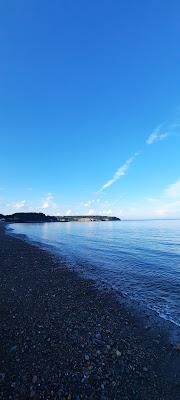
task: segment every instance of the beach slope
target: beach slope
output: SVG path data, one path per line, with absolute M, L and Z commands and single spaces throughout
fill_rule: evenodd
M 0 376 L 1 390 L 0 399 L 4 400 L 11 399 L 65 399 L 70 400 L 101 399 L 166 400 L 180 399 L 180 381 L 178 370 L 180 363 L 180 352 L 172 347 L 159 332 L 148 328 L 141 324 L 138 316 L 132 313 L 124 303 L 123 297 L 118 301 L 115 295 L 98 290 L 92 281 L 84 280 L 77 274 L 71 271 L 66 267 L 64 262 L 45 251 L 18 238 L 5 234 L 2 222 L 0 228 L 1 320 L 1 358 Z

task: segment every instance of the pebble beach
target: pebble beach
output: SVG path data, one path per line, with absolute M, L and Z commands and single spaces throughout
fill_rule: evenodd
M 84 279 L 74 272 L 67 268 L 63 260 L 32 244 L 5 232 L 5 224 L 1 223 L 0 228 L 0 260 L 1 288 L 0 292 L 1 322 L 0 333 L 1 337 L 0 372 L 0 400 L 50 399 L 77 400 L 83 399 L 102 400 L 114 399 L 133 400 L 180 400 L 180 352 L 178 347 L 171 344 L 165 332 L 142 324 L 141 318 L 125 305 L 123 297 L 118 299 L 113 292 L 98 290 L 93 281 Z

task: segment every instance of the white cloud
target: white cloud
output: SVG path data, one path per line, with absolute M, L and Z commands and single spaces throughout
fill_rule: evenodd
M 45 201 L 42 206 L 43 209 L 45 209 L 49 207 L 48 201 Z
M 72 214 L 72 210 L 70 209 L 66 211 L 65 215 L 68 216 Z
M 16 211 L 17 210 L 24 208 L 26 204 L 26 200 L 22 200 L 18 202 L 13 205 L 13 207 Z
M 100 192 L 106 189 L 112 185 L 118 180 L 120 179 L 120 177 L 124 176 L 132 163 L 137 155 L 139 154 L 137 153 L 135 153 L 132 157 L 127 160 L 115 173 L 112 178 L 103 185 L 99 191 Z
M 87 208 L 91 207 L 91 205 L 96 201 L 94 200 L 91 200 L 87 201 L 85 204 L 84 202 L 84 207 L 88 207 Z
M 162 126 L 162 124 L 160 125 L 151 133 L 146 141 L 146 144 L 151 145 L 158 141 L 161 141 L 165 139 L 168 135 L 168 133 L 163 133 L 161 132 Z
M 53 196 L 51 193 L 48 193 L 47 197 L 44 199 L 42 206 L 43 209 L 45 209 L 49 208 L 50 204 L 54 197 Z
M 180 179 L 177 180 L 177 181 L 173 183 L 168 186 L 160 193 L 159 197 L 153 198 L 148 198 L 144 199 L 144 203 L 143 203 L 138 207 L 136 211 L 136 215 L 138 214 L 145 217 L 146 218 L 150 217 L 151 218 L 180 218 Z
M 166 188 L 165 193 L 166 196 L 172 198 L 179 198 L 180 200 L 180 179 L 178 179 L 175 183 L 171 184 Z
M 101 215 L 108 216 L 112 215 L 112 211 L 111 209 L 105 210 L 97 210 L 91 209 L 88 211 L 88 215 Z
M 170 211 L 166 208 L 162 208 L 164 207 L 154 210 L 154 215 L 158 217 L 163 217 L 168 216 L 169 212 Z
M 101 215 L 109 216 L 112 215 L 112 210 L 110 209 L 106 210 L 103 210 L 98 213 Z
M 120 210 L 116 213 L 114 213 L 115 216 L 119 216 L 120 218 L 133 220 L 138 219 L 148 219 L 152 218 L 156 219 L 161 218 L 175 218 L 179 216 L 178 209 L 174 209 L 171 204 L 166 204 L 163 200 L 161 204 L 156 204 L 152 207 L 145 203 L 141 203 L 131 207 L 130 204 L 127 208 L 126 206 L 122 209 Z
M 156 203 L 160 200 L 157 198 L 149 197 L 145 197 L 145 201 L 147 201 L 149 203 Z
M 175 128 L 175 130 L 179 128 L 180 128 L 180 123 L 175 123 L 177 122 L 173 123 L 170 125 L 170 129 L 174 130 Z
M 88 215 L 96 215 L 97 213 L 95 210 L 91 209 L 88 211 Z
M 46 197 L 43 201 L 41 208 L 44 210 L 48 209 L 49 208 L 56 210 L 58 209 L 58 205 L 54 202 L 54 195 L 53 197 L 52 193 L 48 193 Z

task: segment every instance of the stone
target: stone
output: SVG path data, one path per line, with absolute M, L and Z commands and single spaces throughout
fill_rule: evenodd
M 2 373 L 1 371 L 0 376 L 0 382 L 4 381 L 5 377 L 5 373 Z
M 102 334 L 98 333 L 95 335 L 96 339 L 101 339 L 101 335 Z
M 13 352 L 17 350 L 17 345 L 15 345 L 10 348 L 10 352 Z
M 34 375 L 32 381 L 32 382 L 34 385 L 37 381 L 37 377 L 38 376 Z

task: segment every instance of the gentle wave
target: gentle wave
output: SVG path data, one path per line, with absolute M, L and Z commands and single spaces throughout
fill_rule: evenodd
M 15 233 L 20 234 L 26 234 L 30 240 L 36 241 L 49 246 L 57 252 L 64 256 L 73 267 L 91 275 L 98 280 L 102 280 L 110 285 L 117 290 L 127 294 L 131 298 L 140 301 L 146 306 L 156 311 L 161 317 L 171 321 L 180 326 L 180 220 L 161 221 L 131 221 L 115 222 L 69 223 L 15 224 L 11 225 Z

